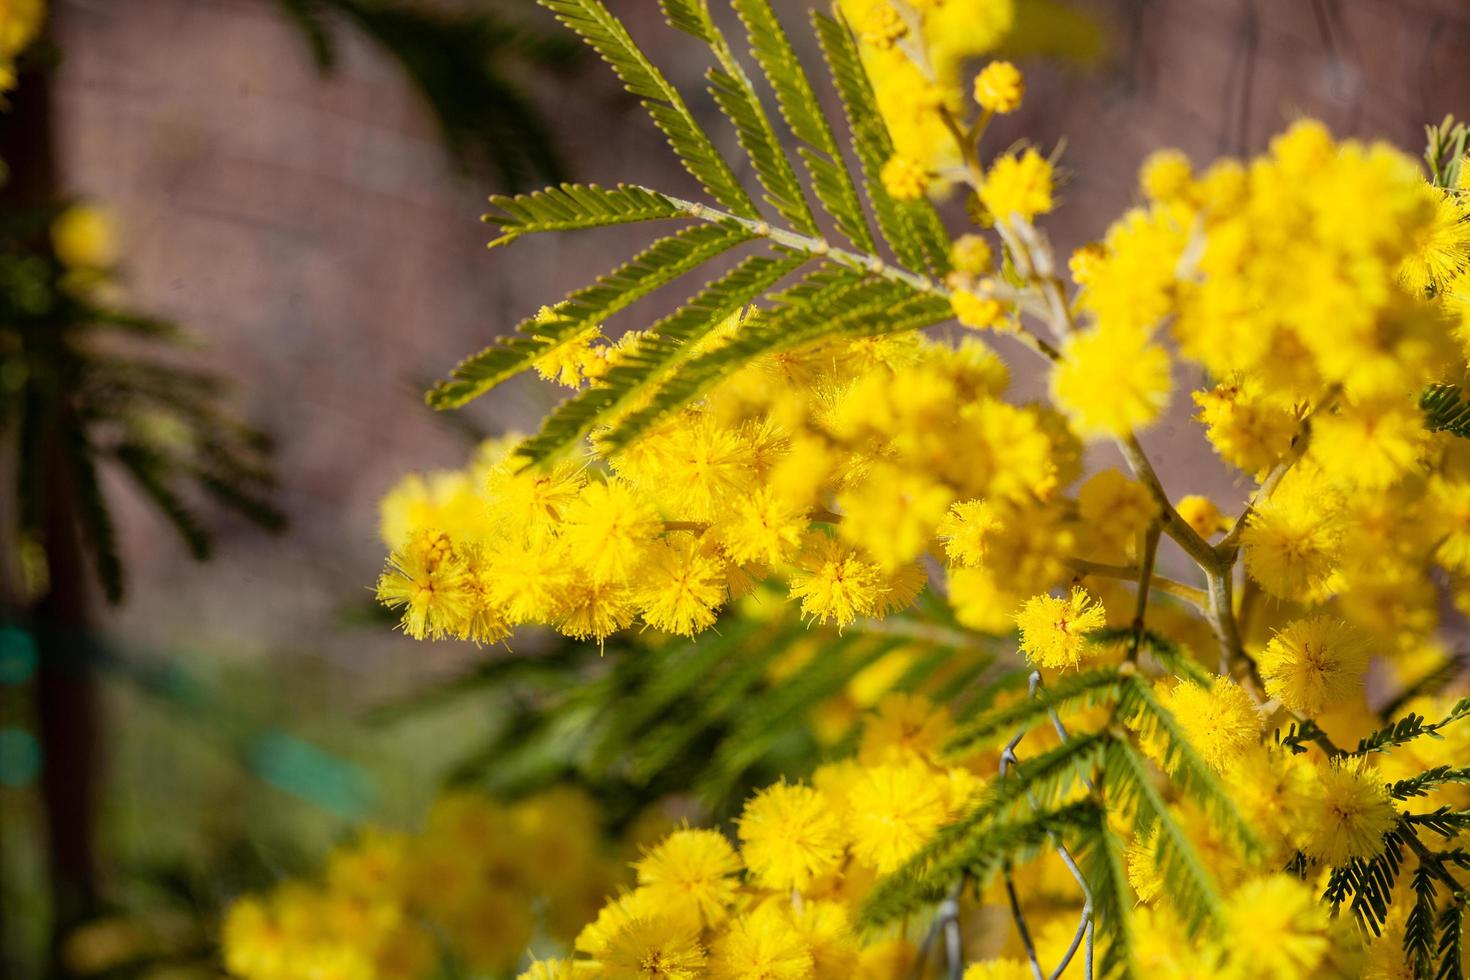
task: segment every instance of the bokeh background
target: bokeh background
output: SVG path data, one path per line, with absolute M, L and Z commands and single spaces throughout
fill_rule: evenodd
M 637 229 L 535 238 L 489 253 L 479 216 L 487 193 L 542 182 L 531 162 L 508 174 L 483 152 L 455 152 L 399 55 L 350 16 L 329 11 L 323 23 L 334 57 L 324 68 L 289 0 L 53 0 L 49 32 L 62 61 L 54 74 L 51 110 L 63 190 L 106 207 L 116 223 L 127 303 L 183 325 L 201 345 L 191 357 L 232 377 L 240 414 L 274 436 L 285 533 L 271 535 L 244 521 L 218 520 L 214 560 L 193 563 L 169 526 L 122 481 L 108 477 L 131 583 L 125 606 L 95 609 L 123 659 L 104 670 L 99 862 L 111 899 L 123 905 L 157 869 L 199 867 L 246 840 L 256 858 L 287 865 L 363 813 L 408 813 L 421 804 L 450 745 L 471 739 L 480 720 L 468 713 L 359 737 L 368 711 L 458 670 L 474 649 L 407 642 L 367 616 L 369 590 L 381 561 L 376 501 L 404 471 L 458 466 L 475 435 L 530 427 L 557 394 L 523 378 L 452 418 L 423 406 L 427 384 L 535 309 L 606 271 L 645 240 Z M 1065 204 L 1046 227 L 1065 248 L 1095 237 L 1134 199 L 1137 164 L 1152 149 L 1176 145 L 1197 161 L 1258 150 L 1291 118 L 1315 115 L 1340 134 L 1384 138 L 1417 153 L 1425 124 L 1470 108 L 1470 7 L 1462 0 L 1075 0 L 1098 27 L 1099 57 L 1029 60 L 1027 106 L 997 130 L 992 148 L 1024 136 L 1048 148 L 1065 139 Z M 495 71 L 521 88 L 549 133 L 560 171 L 579 182 L 640 182 L 682 194 L 694 189 L 638 106 L 595 57 L 528 59 L 510 47 Z M 11 766 L 0 789 L 2 974 L 23 977 L 40 968 L 49 933 L 34 765 Z M 609 0 L 721 140 L 730 136 L 702 91 L 702 50 L 676 41 L 652 0 Z M 1173 493 L 1221 491 L 1230 477 L 1182 426 L 1187 399 L 1177 397 L 1171 420 L 1147 436 Z M 254 754 L 262 737 L 292 739 L 319 776 L 293 782 Z M 531 0 L 460 1 L 453 10 L 489 8 L 538 37 L 559 29 Z M 14 691 L 0 698 L 6 728 L 25 728 L 30 707 Z M 800 39 L 807 0 L 776 0 Z M 644 303 L 612 327 L 644 325 L 661 311 Z M 223 716 L 235 726 L 227 739 L 200 733 Z M 1018 357 L 1018 384 L 1036 388 Z

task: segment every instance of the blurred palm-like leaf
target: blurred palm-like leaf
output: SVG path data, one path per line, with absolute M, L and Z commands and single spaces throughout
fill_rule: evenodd
M 196 509 L 206 499 L 272 530 L 284 525 L 283 515 L 269 500 L 275 482 L 269 464 L 270 440 L 229 413 L 222 396 L 229 388 L 219 376 L 180 364 L 188 339 L 171 323 L 119 310 L 106 297 L 110 290 L 102 271 L 70 268 L 57 257 L 49 232 L 63 208 L 11 210 L 0 225 L 0 427 L 15 434 L 19 534 L 23 542 L 43 542 L 49 511 L 72 507 L 83 543 L 94 559 L 96 573 L 109 602 L 122 599 L 125 575 L 118 553 L 112 508 L 103 492 L 101 469 L 110 465 L 126 475 L 176 530 L 195 559 L 209 556 L 211 539 Z M 46 592 L 45 567 L 27 567 L 31 594 Z
M 338 60 L 333 25 L 345 21 L 397 60 L 435 115 L 446 146 L 457 163 L 467 169 L 492 166 L 504 185 L 515 190 L 535 180 L 562 181 L 566 173 L 541 116 L 518 75 L 530 67 L 565 72 L 579 60 L 582 51 L 575 41 L 479 4 L 456 7 L 426 4 L 423 0 L 278 0 L 282 8 L 305 33 L 319 68 L 330 72 Z

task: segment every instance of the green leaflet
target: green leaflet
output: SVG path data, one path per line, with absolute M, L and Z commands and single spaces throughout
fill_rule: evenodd
M 485 215 L 483 220 L 499 227 L 501 235 L 489 243 L 491 248 L 510 243 L 527 233 L 581 229 L 688 216 L 686 212 L 663 194 L 635 185 L 620 185 L 612 190 L 593 185 L 563 184 L 527 194 L 510 196 L 496 195 L 489 200 L 496 211 Z
M 619 20 L 598 0 L 538 0 L 564 24 L 583 38 L 617 73 L 631 93 L 638 96 L 690 174 L 703 185 L 714 200 L 734 214 L 755 218 L 759 213 L 729 166 L 694 119 L 679 93 L 637 47 Z
M 543 422 L 539 432 L 516 449 L 518 454 L 534 462 L 549 459 L 574 447 L 597 426 L 612 418 L 631 401 L 655 385 L 688 356 L 694 344 L 805 262 L 805 256 L 781 257 L 751 256 L 682 305 L 678 311 L 655 324 L 648 337 L 595 384 L 558 406 Z
M 847 25 L 815 10 L 812 15 L 824 53 L 845 108 L 854 143 L 865 176 L 865 186 L 884 236 L 900 262 L 912 269 L 927 268 L 939 276 L 949 271 L 948 236 L 932 205 L 927 200 L 897 201 L 886 192 L 880 176 L 881 170 L 894 151 L 891 139 L 877 107 L 870 81 L 863 68 L 856 43 Z
M 842 160 L 841 152 L 815 92 L 768 0 L 732 0 L 732 4 L 746 27 L 751 49 L 774 92 L 782 115 L 795 136 L 803 145 L 797 149 L 812 182 L 814 193 L 839 230 L 855 248 L 870 254 L 877 251 L 856 188 Z
M 515 333 L 462 362 L 453 370 L 451 380 L 443 382 L 428 395 L 429 405 L 440 409 L 460 406 L 529 366 L 536 360 L 644 296 L 751 237 L 747 229 L 732 223 L 696 225 L 655 243 L 632 260 L 566 299 L 547 322 L 539 322 L 535 317 L 522 322 Z

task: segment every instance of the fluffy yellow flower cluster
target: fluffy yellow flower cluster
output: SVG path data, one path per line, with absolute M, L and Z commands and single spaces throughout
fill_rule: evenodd
M 862 40 L 863 64 L 873 84 L 878 108 L 893 140 L 894 153 L 881 177 L 888 192 L 898 199 L 918 199 L 933 186 L 947 186 L 956 180 L 952 172 L 964 162 L 963 151 L 955 144 L 953 129 L 970 127 L 962 74 L 966 61 L 994 50 L 1010 31 L 1016 17 L 1015 0 L 840 0 L 838 7 Z M 1015 111 L 1025 91 L 1019 71 L 1007 63 L 999 61 L 975 78 L 973 97 L 985 115 Z
M 459 793 L 442 798 L 430 809 L 422 835 L 372 829 L 332 853 L 321 882 L 288 881 L 265 896 L 241 898 L 227 911 L 222 938 L 224 962 L 230 973 L 245 980 L 415 980 L 437 975 L 445 953 L 475 973 L 497 974 L 514 969 L 534 935 L 547 935 L 566 943 L 623 878 L 619 863 L 606 851 L 593 801 L 580 791 L 559 787 L 507 807 L 479 794 Z
M 1057 414 L 1037 405 L 1017 407 L 999 399 L 1008 375 L 1000 360 L 972 340 L 954 346 L 909 334 L 885 340 L 818 345 L 756 362 L 726 378 L 703 399 L 596 468 L 570 462 L 543 469 L 525 469 L 510 455 L 515 439 L 485 445 L 465 471 L 407 478 L 383 502 L 383 536 L 394 552 L 378 588 L 382 600 L 404 610 L 404 629 L 416 638 L 454 636 L 494 643 L 522 622 L 548 623 L 569 636 L 601 639 L 639 619 L 658 630 L 687 635 L 711 626 L 721 607 L 773 573 L 783 578 L 807 617 L 841 626 L 908 607 L 927 581 L 921 560 L 943 530 L 960 562 L 978 565 L 981 554 L 1016 555 L 1012 589 L 1043 587 L 1064 568 L 1048 555 L 1064 521 L 1057 489 L 1077 476 L 1079 447 Z M 589 377 L 587 365 L 605 363 L 604 346 L 591 336 L 574 352 L 561 351 L 545 372 L 567 380 Z
M 679 829 L 645 852 L 636 863 L 637 887 L 610 900 L 575 939 L 576 959 L 539 962 L 522 975 L 523 980 L 581 977 L 627 980 L 644 977 L 808 980 L 812 978 L 892 978 L 919 968 L 919 947 L 904 934 L 863 934 L 855 928 L 855 913 L 880 875 L 894 871 L 967 807 L 985 785 L 975 769 L 982 756 L 941 763 L 941 750 L 952 729 L 948 714 L 922 697 L 894 694 L 885 698 L 865 729 L 857 757 L 818 768 L 809 784 L 775 783 L 752 796 L 736 823 L 735 842 L 714 829 Z
M 656 962 L 669 978 L 893 979 L 928 974 L 921 938 L 928 923 L 873 930 L 853 926 L 876 884 L 931 842 L 942 827 L 983 803 L 994 787 L 999 746 L 945 752 L 955 730 L 948 712 L 920 697 L 891 693 L 868 720 L 855 757 L 818 768 L 808 784 L 778 782 L 751 796 L 728 836 L 709 829 L 677 829 L 636 861 L 637 886 L 611 899 L 577 936 L 572 959 L 540 961 L 521 980 L 634 979 Z M 1194 804 L 1171 804 L 1172 818 L 1210 868 L 1222 891 L 1223 933 L 1191 936 L 1167 897 L 1157 860 L 1159 830 L 1133 838 L 1127 849 L 1127 876 L 1140 904 L 1131 914 L 1136 963 L 1141 976 L 1201 980 L 1348 978 L 1371 976 L 1372 964 L 1401 963 L 1402 919 L 1380 939 L 1361 934 L 1344 921 L 1330 922 L 1312 881 L 1276 871 L 1298 851 L 1324 868 L 1382 852 L 1382 835 L 1400 818 L 1384 785 L 1394 772 L 1413 774 L 1465 753 L 1470 730 L 1447 729 L 1452 745 L 1425 755 L 1383 754 L 1381 766 L 1261 744 L 1262 716 L 1248 697 L 1225 678 L 1223 691 L 1185 681 L 1162 697 L 1223 778 L 1249 824 L 1263 835 L 1259 847 L 1247 849 Z M 1060 857 L 1052 853 L 1012 872 L 1041 963 L 1060 963 L 1075 935 L 1082 897 Z M 1006 927 L 1007 891 L 998 883 L 962 895 L 956 911 L 966 947 L 977 957 L 964 974 L 970 980 L 1032 977 L 1026 953 Z M 1030 731 L 1019 743 L 1026 755 L 1057 747 L 1057 733 L 1044 726 Z M 1088 707 L 1063 713 L 1077 731 L 1106 722 L 1107 711 Z M 1422 808 L 1470 800 L 1462 785 L 1439 793 Z M 1146 751 L 1159 745 L 1155 733 L 1143 732 Z M 1084 976 L 1080 959 L 1061 976 Z M 1002 696 L 998 708 L 1014 703 L 1015 694 Z M 1087 790 L 1077 785 L 1069 795 L 1080 800 Z M 1445 704 L 1416 706 L 1433 714 Z

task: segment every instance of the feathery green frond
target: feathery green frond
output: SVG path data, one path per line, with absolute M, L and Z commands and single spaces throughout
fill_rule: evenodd
M 628 404 L 658 384 L 673 369 L 689 356 L 695 344 L 807 261 L 804 256 L 786 257 L 749 256 L 729 272 L 680 306 L 680 310 L 655 323 L 646 337 L 593 385 L 562 403 L 544 420 L 538 433 L 517 448 L 517 454 L 533 461 L 545 460 L 569 449 L 599 426 L 607 424 Z
M 1430 790 L 1441 785 L 1470 783 L 1470 767 L 1456 767 L 1449 765 L 1442 765 L 1430 769 L 1409 778 L 1398 780 L 1388 785 L 1389 795 L 1398 800 L 1406 800 L 1417 797 L 1427 796 Z
M 1437 917 L 1437 902 L 1434 876 L 1429 867 L 1421 864 L 1415 871 L 1411 879 L 1411 889 L 1414 895 L 1414 900 L 1406 918 L 1403 945 L 1406 957 L 1414 967 L 1416 976 L 1428 976 L 1432 957 L 1436 946 L 1435 928 Z
M 855 148 L 864 174 L 865 187 L 884 237 L 901 263 L 916 271 L 926 268 L 938 275 L 949 270 L 948 236 L 932 205 L 926 200 L 898 201 L 888 194 L 881 179 L 881 170 L 893 152 L 892 141 L 876 105 L 871 83 L 861 63 L 861 56 L 848 25 L 814 10 L 813 17 L 824 54 L 844 105 Z
M 121 602 L 124 592 L 124 573 L 118 548 L 115 525 L 102 490 L 97 469 L 95 452 L 85 430 L 79 426 L 71 426 L 68 430 L 70 456 L 69 461 L 74 471 L 74 484 L 80 524 L 105 596 L 113 605 Z
M 1425 415 L 1425 426 L 1432 432 L 1444 431 L 1461 438 L 1470 438 L 1470 401 L 1463 400 L 1459 386 L 1451 384 L 1431 384 L 1421 393 L 1419 404 Z
M 907 867 L 879 881 L 858 914 L 858 926 L 869 928 L 881 926 L 935 903 L 944 897 L 962 876 L 984 887 L 1006 863 L 1018 863 L 1033 858 L 1044 845 L 1068 832 L 1095 826 L 1101 811 L 1093 800 L 1087 799 L 1012 820 L 994 822 L 957 841 L 921 874 L 907 873 Z
M 733 0 L 733 6 L 746 28 L 752 52 L 774 92 L 783 118 L 802 145 L 797 148 L 812 183 L 812 190 L 841 233 L 856 248 L 871 255 L 876 249 L 859 195 L 844 161 L 839 146 L 810 81 L 768 0 Z
M 1108 788 L 1111 803 L 1133 813 L 1135 834 L 1146 836 L 1157 827 L 1158 834 L 1154 859 L 1165 885 L 1165 891 L 1192 936 L 1216 925 L 1222 912 L 1218 886 L 1187 835 L 1174 819 L 1154 784 L 1146 761 L 1126 740 L 1114 739 L 1109 742 L 1103 754 L 1104 783 Z
M 1090 706 L 1112 697 L 1115 693 L 1119 674 L 1115 668 L 1106 667 L 1065 676 L 1053 684 L 1038 690 L 1035 696 L 1012 704 L 958 727 L 945 748 L 946 753 L 963 753 L 997 737 L 1008 736 L 1019 730 L 1027 730 L 1046 720 L 1050 712 Z
M 157 453 L 142 445 L 130 444 L 116 447 L 111 453 L 174 527 L 196 560 L 206 560 L 210 553 L 209 536 L 202 525 L 170 484 L 167 462 Z
M 431 391 L 427 400 L 436 409 L 457 408 L 531 365 L 536 360 L 639 299 L 751 237 L 751 233 L 737 223 L 699 224 L 660 240 L 622 266 L 568 297 L 546 321 L 533 317 L 522 322 L 513 335 L 468 358 L 455 368 L 450 378 Z
M 1214 772 L 1204 761 L 1172 714 L 1160 703 L 1147 682 L 1135 674 L 1122 678 L 1118 706 L 1119 716 L 1137 728 L 1143 736 L 1158 738 L 1163 756 L 1163 766 L 1177 786 L 1203 807 L 1242 845 L 1254 849 L 1259 842 Z
M 764 754 L 786 725 L 807 718 L 812 711 L 838 691 L 856 675 L 902 643 L 901 639 L 892 637 L 866 638 L 861 642 L 857 633 L 848 633 L 822 650 L 792 676 L 786 677 L 770 695 L 747 707 L 714 756 L 713 764 L 697 788 L 701 797 L 719 799 L 734 781 L 757 759 Z
M 1393 898 L 1393 890 L 1403 863 L 1404 851 L 1403 830 L 1396 829 L 1385 835 L 1383 850 L 1371 859 L 1354 858 L 1346 864 L 1332 869 L 1322 898 L 1330 904 L 1334 916 L 1338 913 L 1343 902 L 1352 896 L 1351 908 L 1362 929 L 1379 936 Z
M 524 234 L 592 228 L 689 216 L 683 208 L 664 195 L 641 186 L 621 184 L 611 190 L 596 185 L 564 184 L 526 194 L 491 196 L 490 203 L 499 211 L 485 214 L 482 220 L 497 226 L 502 234 L 490 242 L 491 248 L 511 243 Z
M 1361 739 L 1352 755 L 1363 755 L 1375 752 L 1382 752 L 1422 737 L 1441 738 L 1438 734 L 1440 729 L 1470 716 L 1470 698 L 1464 698 L 1457 702 L 1443 719 L 1434 723 L 1427 723 L 1424 717 L 1412 712 L 1395 722 Z
M 1094 918 L 1103 941 L 1103 953 L 1098 972 L 1103 976 L 1115 976 L 1127 979 L 1136 976 L 1132 940 L 1131 913 L 1135 898 L 1126 873 L 1125 848 L 1122 839 L 1108 824 L 1106 810 L 1099 808 L 1096 825 L 1089 827 L 1081 837 L 1077 858 L 1079 866 L 1091 886 Z
M 992 782 L 969 813 L 943 828 L 935 838 L 894 873 L 878 882 L 859 918 L 865 925 L 881 925 L 906 910 L 909 896 L 942 894 L 963 871 L 964 857 L 972 853 L 975 841 L 987 833 L 991 824 L 1003 824 L 1020 803 L 1036 802 L 1039 807 L 1060 796 L 1091 770 L 1112 736 L 1090 733 L 1079 735 L 1017 766 L 1018 776 Z
M 807 204 L 802 187 L 750 79 L 721 32 L 709 15 L 707 0 L 660 0 L 671 25 L 706 42 L 714 52 L 722 67 L 710 71 L 711 93 L 718 105 L 735 126 L 737 137 L 766 193 L 766 200 L 798 231 L 815 234 L 817 225 Z
M 1439 964 L 1434 980 L 1463 980 L 1463 936 L 1467 904 L 1470 900 L 1463 892 L 1453 896 L 1440 915 L 1440 934 L 1437 950 Z
M 617 73 L 629 91 L 640 99 L 688 171 L 720 205 L 737 215 L 758 219 L 759 212 L 738 179 L 693 117 L 679 93 L 636 45 L 620 21 L 598 0 L 538 0 L 566 26 L 582 37 Z

